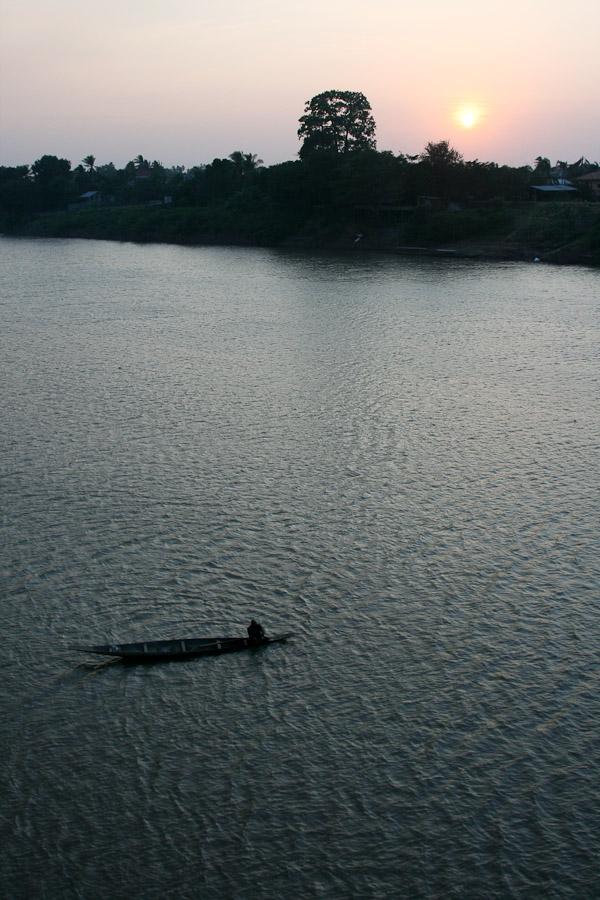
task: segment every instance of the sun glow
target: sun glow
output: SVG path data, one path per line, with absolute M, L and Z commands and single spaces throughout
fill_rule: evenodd
M 469 111 L 464 111 L 461 115 L 461 122 L 464 127 L 468 128 L 472 127 L 475 123 L 475 116 L 473 112 Z

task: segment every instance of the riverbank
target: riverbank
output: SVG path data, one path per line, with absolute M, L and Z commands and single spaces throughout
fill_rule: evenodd
M 232 206 L 190 207 L 152 207 L 134 206 L 44 214 L 17 225 L 4 223 L 4 233 L 18 236 L 76 238 L 203 245 L 275 246 L 321 250 L 374 251 L 515 260 L 537 259 L 558 264 L 600 265 L 600 204 L 588 203 L 537 203 L 504 204 L 451 211 L 432 211 L 421 207 L 371 210 L 324 210 L 308 214 L 263 203 L 252 209 L 240 209 Z

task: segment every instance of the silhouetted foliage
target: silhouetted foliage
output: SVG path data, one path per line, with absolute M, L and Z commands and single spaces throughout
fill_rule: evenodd
M 36 210 L 37 199 L 35 186 L 29 172 L 29 166 L 24 165 L 15 167 L 0 167 L 0 209 L 7 217 L 8 222 L 14 226 L 18 224 L 27 216 Z
M 571 181 L 600 167 L 583 156 L 573 163 L 563 160 L 552 166 L 548 157 L 538 156 L 534 166 L 511 167 L 475 160 L 466 161 L 447 141 L 429 142 L 420 154 L 413 156 L 375 150 L 374 123 L 365 95 L 348 92 L 325 92 L 308 102 L 299 133 L 305 139 L 299 159 L 265 167 L 256 154 L 235 150 L 227 157 L 187 169 L 183 166 L 167 167 L 140 154 L 118 170 L 113 163 L 99 164 L 91 153 L 72 171 L 70 161 L 46 154 L 30 166 L 0 167 L 0 227 L 18 233 L 43 234 L 73 235 L 134 240 L 164 240 L 211 243 L 276 243 L 296 233 L 308 245 L 375 228 L 388 229 L 392 247 L 401 242 L 430 245 L 500 234 L 520 234 L 512 225 L 516 207 L 505 204 L 532 200 L 531 186 L 567 178 Z M 597 215 L 593 204 L 568 204 L 558 217 L 531 214 L 531 232 L 519 218 L 523 241 L 546 240 L 549 245 L 561 242 L 566 248 L 574 234 L 590 259 L 599 256 L 597 225 L 588 235 Z M 589 221 L 575 207 L 590 207 Z M 583 184 L 577 196 L 585 197 Z M 102 209 L 94 208 L 100 196 Z
M 229 158 L 233 163 L 236 169 L 236 173 L 241 176 L 245 176 L 251 174 L 259 167 L 263 165 L 263 160 L 258 158 L 257 154 L 247 153 L 238 150 L 230 154 Z
M 447 140 L 436 142 L 429 142 L 420 156 L 419 160 L 425 173 L 425 182 L 426 192 L 434 196 L 438 196 L 445 199 L 456 198 L 465 192 L 466 182 L 464 176 L 464 161 L 462 155 L 455 149 L 450 146 Z
M 32 173 L 37 183 L 49 182 L 52 178 L 59 177 L 67 177 L 70 175 L 71 167 L 70 161 L 50 155 L 45 155 L 35 161 L 31 168 Z
M 440 170 L 445 170 L 463 163 L 463 156 L 455 149 L 450 147 L 448 141 L 445 140 L 437 142 L 429 142 L 426 146 L 424 150 L 420 155 L 419 159 L 434 168 Z
M 376 209 L 386 206 L 397 205 L 402 202 L 403 176 L 402 167 L 398 158 L 391 151 L 377 152 L 373 150 L 364 150 L 348 154 L 341 163 L 334 188 L 334 198 L 337 205 L 370 207 Z
M 73 195 L 73 186 L 71 176 L 71 165 L 70 161 L 50 155 L 45 155 L 35 161 L 31 168 L 38 196 L 39 208 L 44 211 L 61 209 L 65 207 Z
M 299 155 L 301 159 L 305 159 L 315 152 L 326 151 L 345 153 L 351 150 L 362 150 L 375 149 L 376 144 L 374 136 L 376 127 L 369 102 L 362 93 L 347 91 L 326 91 L 315 96 L 305 104 L 304 115 L 299 118 L 300 125 L 298 136 L 303 142 Z
M 551 173 L 551 163 L 549 158 L 538 156 L 535 161 L 535 165 L 533 175 L 532 184 L 545 184 Z
M 13 167 L 0 166 L 0 185 L 8 181 L 20 181 L 26 179 L 30 174 L 30 168 L 27 164 Z

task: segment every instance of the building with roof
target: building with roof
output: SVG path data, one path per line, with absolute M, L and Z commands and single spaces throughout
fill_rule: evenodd
M 73 210 L 100 206 L 102 203 L 102 194 L 98 191 L 88 191 L 78 196 L 77 202 L 68 205 L 68 210 Z
M 563 200 L 572 199 L 580 195 L 577 188 L 563 177 L 553 177 L 548 183 L 541 185 L 532 185 L 532 189 L 535 193 L 535 199 L 554 200 Z
M 600 169 L 578 177 L 576 180 L 586 196 L 594 200 L 600 200 Z

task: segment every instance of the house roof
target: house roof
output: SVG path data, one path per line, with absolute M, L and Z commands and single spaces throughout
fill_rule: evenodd
M 600 170 L 597 170 L 578 177 L 576 180 L 581 181 L 600 181 Z
M 574 187 L 562 184 L 557 184 L 555 185 L 532 185 L 533 189 L 544 192 L 573 192 L 578 190 Z

